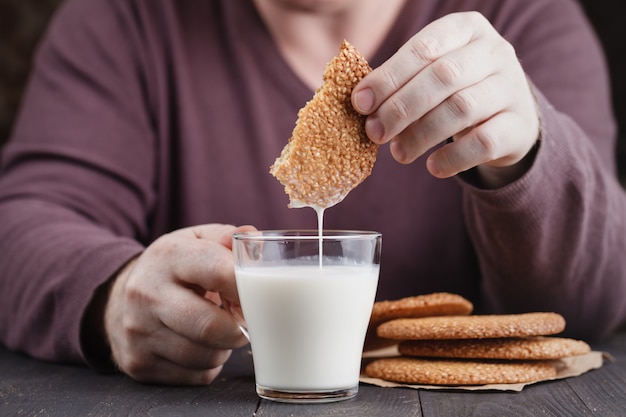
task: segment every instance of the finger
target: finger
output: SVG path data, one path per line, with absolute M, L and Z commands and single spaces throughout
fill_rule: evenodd
M 213 357 L 206 354 L 202 355 L 208 366 L 202 367 L 200 363 L 187 363 L 176 358 L 176 354 L 171 351 L 161 352 L 158 347 L 181 346 L 175 340 L 181 340 L 178 336 L 172 337 L 172 333 L 164 327 L 161 328 L 150 333 L 151 337 L 150 342 L 146 344 L 146 339 L 134 333 L 126 340 L 126 347 L 122 349 L 116 349 L 113 353 L 113 360 L 119 369 L 136 380 L 147 383 L 175 383 L 196 385 L 210 383 L 219 372 L 223 364 L 228 359 L 229 351 L 221 351 L 227 353 L 220 353 Z M 186 354 L 196 354 L 190 349 L 180 348 L 184 359 Z
M 440 178 L 446 178 L 480 165 L 488 163 L 495 163 L 502 166 L 510 166 L 520 161 L 528 151 L 524 142 L 515 137 L 515 131 L 523 131 L 526 127 L 521 125 L 521 120 L 509 112 L 504 112 L 495 116 L 483 124 L 472 129 L 464 136 L 455 139 L 455 141 L 444 146 L 431 154 L 427 161 L 427 167 L 431 174 Z
M 188 369 L 201 370 L 216 368 L 224 364 L 229 358 L 231 353 L 231 349 L 224 349 L 210 348 L 203 344 L 197 343 L 176 333 L 165 327 L 162 327 L 157 334 L 154 334 L 153 354 L 168 361 Z
M 150 365 L 139 368 L 131 368 L 127 370 L 121 369 L 127 374 L 138 382 L 155 384 L 180 385 L 207 385 L 214 381 L 222 370 L 223 366 L 219 366 L 211 369 L 198 370 L 186 368 L 161 358 L 154 356 Z
M 205 298 L 197 295 L 191 290 L 177 286 L 168 289 L 169 302 L 165 305 L 160 305 L 156 310 L 156 315 L 159 321 L 166 327 L 182 337 L 200 345 L 216 349 L 230 349 L 244 346 L 247 341 L 241 332 L 237 322 L 232 315 Z
M 210 225 L 201 225 L 179 230 L 169 235 L 171 239 L 177 238 L 182 240 L 175 245 L 171 240 L 169 244 L 178 248 L 180 261 L 175 264 L 173 271 L 176 276 L 187 284 L 195 285 L 205 291 L 220 293 L 223 298 L 230 299 L 235 305 L 239 302 L 234 275 L 234 267 L 231 250 L 232 246 L 232 234 L 257 230 L 254 226 L 248 225 L 237 227 L 229 225 L 212 224 Z
M 199 225 L 179 230 L 183 234 L 187 237 L 208 240 L 219 243 L 227 248 L 232 249 L 232 234 L 237 233 L 258 230 L 253 226 L 247 225 L 236 227 L 231 225 L 219 224 L 209 224 L 205 225 Z
M 220 241 L 223 245 L 232 250 L 232 242 L 233 244 L 232 236 L 236 233 L 242 233 L 255 231 L 259 230 L 257 228 L 251 225 L 244 225 L 242 226 L 236 227 L 233 233 L 223 237 L 223 240 Z
M 475 94 L 469 98 L 476 99 L 472 102 L 457 102 L 456 98 L 465 98 L 465 94 L 460 92 L 473 86 L 480 84 L 500 71 L 504 65 L 504 59 L 493 59 L 494 47 L 491 42 L 482 39 L 473 42 L 462 48 L 444 56 L 424 69 L 421 73 L 417 75 L 404 87 L 395 93 L 381 105 L 374 115 L 370 116 L 366 122 L 366 131 L 372 140 L 383 143 L 398 135 L 410 125 L 424 116 L 442 104 L 448 102 L 453 105 L 450 110 L 456 111 L 455 117 L 463 118 L 460 124 L 465 124 L 464 128 L 477 121 L 475 113 L 473 120 L 465 120 L 467 110 L 473 110 L 485 100 L 489 100 L 491 96 L 482 96 Z M 470 109 L 454 107 L 455 103 L 464 106 L 468 104 L 475 106 Z M 505 49 L 499 46 L 494 49 Z
M 187 229 L 184 233 L 172 233 L 157 240 L 146 250 L 146 254 L 156 259 L 167 259 L 168 261 L 165 267 L 178 283 L 190 288 L 195 287 L 198 293 L 207 291 L 220 293 L 233 299 L 238 299 L 234 275 L 234 267 L 232 253 L 228 248 L 221 244 L 212 240 L 195 237 L 194 232 Z M 157 274 L 164 271 L 156 271 Z
M 428 150 L 460 132 L 484 122 L 507 107 L 509 99 L 498 87 L 501 83 L 501 76 L 493 75 L 481 82 L 456 92 L 449 97 L 436 107 L 397 135 L 392 140 L 390 149 L 393 156 L 399 163 L 411 163 Z
M 477 12 L 449 14 L 431 23 L 414 36 L 384 63 L 369 74 L 355 87 L 352 96 L 353 107 L 359 112 L 367 115 L 371 114 L 386 100 L 430 64 L 445 55 L 469 43 L 474 39 L 482 36 L 489 25 L 485 18 Z

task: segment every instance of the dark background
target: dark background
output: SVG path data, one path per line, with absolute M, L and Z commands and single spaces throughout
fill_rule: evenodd
M 6 141 L 9 135 L 13 119 L 19 105 L 21 95 L 28 76 L 33 51 L 51 15 L 62 0 L 0 0 L 0 147 Z M 578 0 L 583 6 L 595 28 L 604 47 L 608 59 L 613 85 L 613 102 L 619 125 L 619 139 L 616 151 L 620 177 L 626 186 L 626 2 L 610 0 Z
M 37 43 L 48 22 L 50 16 L 62 0 L 0 0 L 0 147 L 8 139 L 13 119 L 19 105 L 21 94 L 26 83 L 31 63 L 31 57 Z

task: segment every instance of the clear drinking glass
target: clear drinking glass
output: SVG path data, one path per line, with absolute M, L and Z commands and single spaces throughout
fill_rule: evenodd
M 236 280 L 245 324 L 244 329 L 250 340 L 253 357 L 257 392 L 260 397 L 281 402 L 330 402 L 352 398 L 357 394 L 363 345 L 378 283 L 381 248 L 381 233 L 366 231 L 324 231 L 321 240 L 317 230 L 297 231 L 263 231 L 234 234 L 233 241 Z

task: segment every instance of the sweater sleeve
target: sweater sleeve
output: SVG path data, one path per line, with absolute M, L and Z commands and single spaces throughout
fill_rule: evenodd
M 464 182 L 464 206 L 467 225 L 476 249 L 483 275 L 482 290 L 487 309 L 496 312 L 557 311 L 565 316 L 567 323 L 566 334 L 583 338 L 599 338 L 611 332 L 626 318 L 626 304 L 622 301 L 626 290 L 626 263 L 622 260 L 626 249 L 626 196 L 616 177 L 614 154 L 615 126 L 611 110 L 607 73 L 597 42 L 579 10 L 566 2 L 559 2 L 570 7 L 548 8 L 534 19 L 536 27 L 527 29 L 535 38 L 532 48 L 518 50 L 522 62 L 535 87 L 542 125 L 541 137 L 532 167 L 521 179 L 498 190 L 483 190 Z
M 124 22 L 128 14 L 121 5 L 125 2 L 81 0 L 67 2 L 59 12 L 38 52 L 31 80 L 11 139 L 4 149 L 0 179 L 0 341 L 7 347 L 42 359 L 71 362 L 90 362 L 81 344 L 81 327 L 86 309 L 96 290 L 130 259 L 144 249 L 140 242 L 146 235 L 146 220 L 154 199 L 152 187 L 154 164 L 153 135 L 138 65 L 141 55 L 133 52 L 138 36 Z

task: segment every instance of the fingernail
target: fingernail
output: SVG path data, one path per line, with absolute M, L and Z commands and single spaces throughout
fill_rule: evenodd
M 355 106 L 357 111 L 365 113 L 371 111 L 374 105 L 375 99 L 373 92 L 370 88 L 365 88 L 355 93 Z
M 365 128 L 366 128 L 366 132 L 371 141 L 380 142 L 384 135 L 384 128 L 382 124 L 378 118 L 374 116 L 367 117 Z

